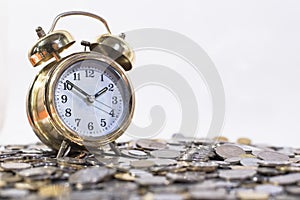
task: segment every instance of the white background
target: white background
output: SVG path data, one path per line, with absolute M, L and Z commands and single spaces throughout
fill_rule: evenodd
M 41 68 L 33 69 L 27 58 L 27 52 L 37 39 L 34 31 L 37 26 L 42 26 L 47 31 L 56 15 L 64 11 L 77 10 L 88 11 L 102 16 L 108 21 L 113 33 L 148 27 L 169 29 L 183 34 L 195 41 L 204 49 L 216 65 L 224 84 L 226 97 L 226 118 L 222 134 L 233 141 L 240 136 L 250 137 L 255 143 L 266 143 L 284 146 L 299 146 L 300 124 L 299 126 L 300 111 L 300 1 L 279 0 L 218 0 L 202 1 L 198 0 L 182 1 L 169 0 L 159 1 L 134 0 L 122 1 L 91 1 L 67 0 L 35 1 L 29 0 L 23 1 L 11 0 L 0 2 L 1 27 L 0 66 L 1 71 L 0 88 L 1 92 L 0 109 L 0 144 L 30 143 L 38 140 L 27 122 L 25 107 L 27 90 L 35 75 Z M 78 25 L 78 17 L 62 21 L 58 28 L 67 28 L 78 40 L 78 49 L 80 40 L 93 38 L 105 31 L 96 22 L 85 19 Z M 208 128 L 211 113 L 208 94 L 204 91 L 196 98 L 203 99 L 199 104 L 202 126 L 199 132 L 205 132 Z M 138 124 L 145 125 L 150 122 L 144 113 L 143 100 L 150 99 L 146 89 L 138 92 L 137 96 L 140 103 L 134 120 Z M 180 120 L 178 108 L 174 108 L 173 117 L 159 137 L 169 137 L 178 127 Z M 166 95 L 161 98 L 161 103 L 176 107 L 176 100 L 168 94 L 163 94 L 163 90 L 159 89 L 159 95 Z M 203 84 L 195 85 L 193 87 L 204 87 Z M 151 102 L 159 103 L 159 99 L 155 99 Z

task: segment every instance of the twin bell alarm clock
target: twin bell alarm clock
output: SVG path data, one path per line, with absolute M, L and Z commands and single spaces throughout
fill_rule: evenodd
M 27 115 L 32 129 L 42 142 L 53 149 L 58 151 L 58 157 L 65 155 L 72 149 L 77 150 L 100 147 L 108 144 L 112 144 L 116 139 L 122 135 L 131 122 L 134 110 L 134 94 L 133 89 L 126 75 L 127 71 L 131 70 L 134 57 L 134 53 L 125 40 L 124 33 L 118 36 L 112 35 L 106 21 L 102 17 L 87 12 L 73 11 L 63 13 L 57 16 L 54 20 L 49 32 L 45 33 L 43 29 L 39 26 L 36 30 L 39 39 L 29 51 L 28 57 L 33 67 L 41 66 L 43 67 L 35 78 L 29 90 L 27 98 Z M 61 18 L 76 15 L 84 16 L 96 19 L 104 25 L 107 32 L 99 36 L 92 42 L 82 41 L 83 51 L 72 53 L 62 57 L 61 53 L 73 45 L 75 41 L 71 34 L 65 30 L 55 30 L 56 24 Z

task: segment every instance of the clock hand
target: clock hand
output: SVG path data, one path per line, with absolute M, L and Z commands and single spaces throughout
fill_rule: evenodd
M 114 109 L 106 104 L 98 100 L 95 100 L 94 104 L 93 105 L 94 107 L 108 114 L 113 116 L 114 114 Z
M 96 99 L 95 101 L 107 107 L 107 108 L 111 108 L 109 109 L 113 110 L 113 108 L 102 102 Z
M 113 110 L 108 111 L 101 108 L 95 105 L 94 106 L 94 107 L 110 115 L 110 112 Z
M 74 86 L 74 90 L 75 89 L 86 97 L 87 97 L 87 98 L 91 96 L 88 94 L 83 90 L 68 80 L 66 80 L 66 83 L 72 85 L 73 88 Z
M 108 89 L 109 88 L 105 87 L 102 89 L 94 95 L 94 98 L 96 98 L 105 93 Z

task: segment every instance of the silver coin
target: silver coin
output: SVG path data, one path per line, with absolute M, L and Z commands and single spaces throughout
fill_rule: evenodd
M 50 166 L 46 166 L 48 167 L 39 167 L 27 169 L 22 170 L 18 172 L 17 172 L 20 176 L 25 177 L 39 176 L 46 175 L 50 175 L 52 174 L 58 170 L 58 168 Z
M 177 161 L 173 159 L 169 159 L 153 158 L 149 158 L 151 159 L 147 159 L 154 162 L 155 164 L 155 166 L 165 166 L 176 165 L 177 163 Z
M 169 184 L 169 182 L 166 178 L 165 176 L 154 176 L 150 178 L 139 178 L 135 179 L 135 182 L 139 184 L 140 185 L 146 186 L 155 185 L 165 185 Z
M 139 150 L 129 150 L 128 153 L 132 155 L 137 156 L 146 157 L 147 155 L 148 154 L 143 151 Z
M 219 189 L 215 190 L 195 190 L 189 191 L 189 195 L 190 195 L 192 199 L 197 199 L 214 200 L 221 200 L 226 199 L 227 195 L 227 194 L 226 190 L 222 189 Z
M 231 157 L 224 160 L 224 161 L 229 163 L 232 164 L 239 164 L 241 159 L 243 158 L 240 157 Z
M 8 188 L 9 189 L 4 189 L 0 190 L 0 197 L 4 198 L 7 199 L 5 198 L 10 198 L 15 199 L 22 198 L 26 197 L 29 193 L 29 191 L 27 190 L 22 189 Z
M 244 166 L 252 166 L 256 167 L 260 165 L 258 163 L 260 160 L 256 158 L 243 158 L 240 160 L 240 164 Z
M 295 183 L 300 181 L 300 173 L 293 173 L 289 174 L 276 176 L 271 177 L 269 180 L 271 183 L 283 185 L 287 185 Z
M 18 162 L 4 162 L 6 163 L 1 163 L 0 167 L 1 165 L 1 169 L 2 168 L 6 170 L 18 170 L 27 169 L 31 167 L 31 164 Z
M 84 169 L 83 169 L 76 172 L 69 177 L 69 183 L 74 184 L 78 184 L 76 183 L 83 184 L 88 184 L 95 183 L 99 182 L 103 180 L 110 175 L 111 175 L 111 173 L 109 169 L 105 167 L 92 167 Z
M 250 169 L 235 169 L 233 170 L 219 170 L 219 176 L 227 180 L 241 180 L 253 177 L 256 173 L 256 170 Z
M 135 160 L 137 161 L 132 161 L 130 162 L 130 166 L 134 167 L 135 168 L 148 168 L 154 166 L 155 164 L 153 161 L 149 160 Z
M 138 169 L 130 169 L 129 172 L 132 176 L 140 178 L 151 178 L 153 175 L 149 172 L 144 170 Z
M 162 149 L 160 150 L 151 151 L 150 154 L 150 155 L 157 158 L 162 158 L 175 159 L 180 156 L 180 151 L 173 150 L 167 149 Z
M 286 186 L 285 188 L 286 192 L 290 194 L 299 196 L 300 194 L 300 186 Z
M 217 146 L 215 149 L 217 155 L 221 157 L 227 159 L 225 158 L 235 157 L 239 157 L 241 155 L 246 153 L 243 149 L 235 145 L 228 144 L 224 144 L 224 145 Z
M 284 190 L 285 189 L 281 186 L 277 186 L 269 184 L 261 184 L 263 185 L 258 185 L 255 187 L 255 191 L 263 192 L 268 193 L 268 194 L 274 196 L 272 195 L 277 195 L 283 192 Z
M 166 144 L 164 143 L 153 140 L 147 139 L 140 139 L 136 141 L 136 145 L 144 149 L 151 150 L 157 150 L 166 148 Z
M 173 193 L 155 193 L 152 195 L 152 199 L 155 200 L 182 200 L 186 198 L 182 197 L 184 196 L 179 194 Z
M 270 151 L 265 151 L 261 152 L 257 155 L 258 157 L 259 158 L 266 161 L 287 161 L 289 160 L 289 156 L 286 155 L 281 153 Z
M 204 180 L 205 178 L 205 174 L 203 173 L 189 172 L 186 172 L 182 173 L 168 173 L 167 172 L 166 177 L 173 182 L 181 182 L 187 183 L 196 182 L 200 182 Z

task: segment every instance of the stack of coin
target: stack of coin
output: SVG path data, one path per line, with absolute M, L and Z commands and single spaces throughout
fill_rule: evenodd
M 203 138 L 192 138 L 177 134 L 168 140 L 144 139 L 117 144 L 123 156 L 107 156 L 83 152 L 67 157 L 56 159 L 56 153 L 42 144 L 22 145 L 9 145 L 0 147 L 0 199 L 26 199 L 30 200 L 41 199 L 113 199 L 150 199 L 226 199 L 263 200 L 272 199 L 277 200 L 300 199 L 300 149 L 289 147 L 283 147 L 268 145 L 255 145 L 249 138 L 239 138 L 235 144 L 224 137 L 219 137 L 212 140 Z

